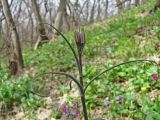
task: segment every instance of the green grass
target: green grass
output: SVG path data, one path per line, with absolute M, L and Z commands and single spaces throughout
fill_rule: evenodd
M 152 1 L 140 7 L 135 7 L 111 18 L 107 20 L 95 23 L 84 27 L 86 34 L 86 46 L 84 52 L 84 72 L 85 84 L 95 75 L 98 74 L 101 70 L 106 69 L 110 66 L 114 65 L 123 61 L 138 59 L 149 59 L 156 55 L 158 58 L 160 50 L 156 49 L 155 46 L 160 44 L 159 42 L 160 30 L 160 11 L 143 17 L 139 17 L 137 16 L 145 10 L 153 9 L 154 1 Z M 87 95 L 87 106 L 91 113 L 95 109 L 102 108 L 100 115 L 106 118 L 112 119 L 117 118 L 122 118 L 126 117 L 140 120 L 141 119 L 145 119 L 150 120 L 156 116 L 157 120 L 160 116 L 160 112 L 159 111 L 160 107 L 159 89 L 160 81 L 154 83 L 151 79 L 151 75 L 157 72 L 158 68 L 150 64 L 144 64 L 136 63 L 122 66 L 104 75 L 98 79 L 88 88 Z M 26 50 L 23 54 L 26 68 L 29 71 L 32 67 L 35 71 L 35 74 L 41 74 L 48 71 L 67 71 L 72 73 L 76 71 L 76 67 L 73 56 L 67 45 L 61 37 L 58 38 L 44 45 L 35 51 L 30 49 Z M 42 98 L 35 95 L 29 90 L 33 77 L 32 73 L 31 73 L 25 77 L 21 77 L 18 81 L 17 78 L 10 78 L 5 64 L 1 63 L 0 68 L 1 68 L 0 79 L 0 101 L 3 102 L 5 106 L 10 106 L 16 103 L 18 106 L 24 106 L 26 111 L 35 111 L 39 107 L 44 105 Z M 73 30 L 65 34 L 75 48 Z M 104 106 L 103 101 L 109 97 L 110 103 L 108 106 Z M 123 96 L 121 101 L 116 101 L 115 98 L 119 95 Z M 152 92 L 155 96 L 153 101 L 149 96 Z M 61 94 L 69 92 L 64 87 Z M 119 108 L 119 104 L 124 107 Z M 140 29 L 141 34 L 137 33 Z M 141 88 L 146 87 L 145 91 Z M 36 101 L 40 98 L 40 102 Z M 90 113 L 90 117 L 94 116 Z M 48 78 L 44 78 L 45 81 Z

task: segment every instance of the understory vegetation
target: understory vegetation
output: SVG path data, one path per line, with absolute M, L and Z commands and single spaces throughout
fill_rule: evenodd
M 160 11 L 153 13 L 148 13 L 154 6 L 154 0 L 142 6 L 132 8 L 132 9 L 125 11 L 118 15 L 116 15 L 107 20 L 94 23 L 83 27 L 86 34 L 86 44 L 83 57 L 84 65 L 83 69 L 84 75 L 84 83 L 88 83 L 90 79 L 101 71 L 119 63 L 126 61 L 140 59 L 154 60 L 158 64 L 144 63 L 131 63 L 127 65 L 124 65 L 105 74 L 99 78 L 89 86 L 86 95 L 87 108 L 89 111 L 89 115 L 90 119 L 96 118 L 98 117 L 106 119 L 131 119 L 144 120 L 142 119 L 151 120 L 160 120 L 160 80 L 158 77 L 160 70 L 159 66 L 160 52 Z M 73 109 L 73 101 L 77 101 L 79 110 L 81 113 L 81 104 L 76 87 L 72 82 L 70 87 L 70 81 L 66 78 L 57 76 L 50 74 L 45 74 L 47 72 L 60 71 L 69 73 L 77 77 L 77 68 L 72 54 L 67 45 L 61 37 L 59 37 L 42 46 L 35 51 L 32 49 L 27 49 L 23 52 L 25 67 L 23 75 L 15 76 L 10 76 L 6 63 L 1 60 L 0 65 L 0 112 L 2 117 L 17 117 L 17 114 L 23 113 L 23 118 L 33 119 L 34 120 L 38 119 L 38 113 L 44 112 L 51 118 L 62 119 L 63 113 L 60 109 L 59 105 L 64 101 L 69 108 L 72 113 Z M 71 31 L 65 34 L 76 49 L 76 45 L 74 43 L 74 31 Z M 41 77 L 37 75 L 44 74 Z

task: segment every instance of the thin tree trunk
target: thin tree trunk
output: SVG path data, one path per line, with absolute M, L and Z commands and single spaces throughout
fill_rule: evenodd
M 34 36 L 33 38 L 34 31 L 33 27 L 34 29 L 34 24 L 32 16 L 32 14 L 31 9 L 30 11 L 31 6 L 29 6 L 29 4 L 24 0 L 23 1 L 26 6 L 26 8 L 28 12 L 29 17 L 28 26 L 29 28 L 29 23 L 32 23 L 30 24 L 31 28 L 30 35 L 31 47 L 33 47 L 34 43 L 34 38 L 33 40 Z
M 131 1 L 128 1 L 127 4 L 127 9 L 130 9 L 131 7 Z
M 40 15 L 39 8 L 37 4 L 36 0 L 31 0 L 32 7 L 36 20 L 37 27 L 39 34 L 39 40 L 38 38 L 37 42 L 35 46 L 35 49 L 42 44 L 46 42 L 44 41 L 48 41 L 48 38 L 46 34 L 44 25 L 42 19 Z
M 75 27 L 79 27 L 81 23 L 80 13 L 78 12 L 79 6 L 79 0 L 76 0 L 73 7 L 74 7 L 73 11 L 74 9 L 73 13 L 75 22 Z
M 139 6 L 140 4 L 140 0 L 135 0 L 135 6 Z
M 66 12 L 66 4 L 67 6 L 66 2 L 68 1 L 64 0 L 60 0 L 60 4 L 58 10 L 55 20 L 55 26 L 57 29 L 61 31 L 61 28 L 63 24 L 63 18 Z M 58 33 L 56 32 L 55 32 L 56 34 Z
M 94 21 L 94 19 L 95 7 L 96 0 L 94 0 L 93 6 L 91 12 L 90 18 L 90 22 L 89 23 L 95 22 Z
M 69 31 L 70 29 L 69 18 L 67 12 L 65 11 L 63 18 L 63 22 L 65 26 L 65 32 Z
M 98 1 L 97 14 L 97 20 L 99 21 L 101 18 L 100 13 L 101 15 L 101 3 L 100 5 L 101 0 L 98 0 Z
M 121 13 L 123 10 L 123 4 L 121 0 L 116 0 L 118 9 L 118 13 Z
M 55 24 L 54 24 L 57 29 L 61 31 L 61 27 L 63 23 L 63 18 L 62 20 L 63 16 L 63 12 L 61 11 L 59 11 L 56 16 L 55 20 Z M 56 30 L 54 33 L 57 34 Z
M 17 32 L 17 30 L 11 14 L 9 7 L 8 1 L 6 0 L 1 0 L 1 2 L 4 14 L 9 28 L 10 28 L 12 41 L 14 49 L 14 57 L 16 58 L 14 58 L 18 63 L 18 71 L 21 71 L 22 70 L 24 66 L 22 54 L 20 43 L 19 36 Z
M 108 7 L 109 3 L 108 0 L 105 0 L 105 19 L 108 18 Z
M 85 24 L 89 23 L 88 22 L 89 14 L 89 6 L 90 2 L 91 1 L 87 0 L 86 7 L 87 8 L 86 13 L 86 20 L 85 18 L 86 22 Z

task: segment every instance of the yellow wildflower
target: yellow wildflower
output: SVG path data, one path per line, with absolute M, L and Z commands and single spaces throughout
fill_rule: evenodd
M 90 72 L 91 75 L 94 75 L 96 71 L 96 69 L 94 67 Z
M 143 86 L 145 87 L 141 87 L 141 91 L 144 92 L 148 91 L 147 90 L 147 87 Z

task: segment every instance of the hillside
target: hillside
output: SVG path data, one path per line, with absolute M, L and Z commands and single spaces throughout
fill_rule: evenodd
M 44 45 L 35 51 L 31 49 L 25 50 L 23 54 L 25 63 L 25 69 L 23 75 L 14 77 L 10 77 L 9 72 L 4 61 L 0 65 L 0 106 L 3 119 L 15 119 L 19 120 L 23 118 L 36 120 L 45 117 L 49 119 L 53 118 L 62 119 L 63 113 L 59 110 L 60 104 L 66 102 L 73 110 L 73 101 L 78 101 L 79 110 L 81 111 L 81 105 L 77 90 L 74 84 L 72 84 L 72 90 L 69 86 L 70 82 L 67 78 L 44 73 L 49 72 L 67 72 L 77 77 L 78 76 L 76 65 L 72 53 L 62 37 L 59 37 Z M 154 61 L 159 62 L 160 56 L 160 10 L 153 14 L 148 12 L 154 7 L 154 0 L 142 6 L 133 8 L 112 17 L 107 20 L 97 22 L 83 27 L 86 34 L 86 45 L 84 49 L 84 54 L 83 61 L 84 66 L 83 70 L 84 74 L 84 81 L 86 85 L 92 77 L 101 71 L 119 63 L 131 60 L 140 59 L 154 60 Z M 115 69 L 105 74 L 96 80 L 88 89 L 86 94 L 87 104 L 90 119 L 97 118 L 124 120 L 140 119 L 153 120 L 151 119 L 160 120 L 160 90 L 159 92 L 160 79 L 156 80 L 154 78 L 158 73 L 159 67 L 154 64 L 138 63 L 130 63 L 132 64 L 125 65 Z M 70 41 L 76 50 L 76 47 L 74 40 L 74 31 L 71 31 L 65 34 Z M 34 77 L 40 74 L 44 74 L 42 76 Z

